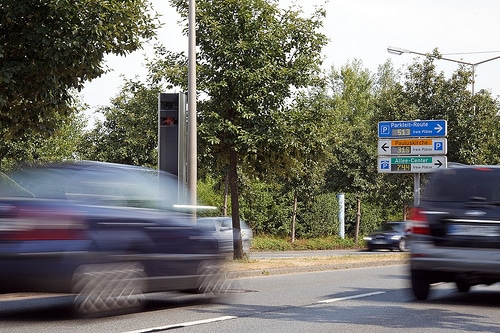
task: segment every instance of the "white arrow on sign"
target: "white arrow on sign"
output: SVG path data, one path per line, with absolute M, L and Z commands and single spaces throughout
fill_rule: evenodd
M 440 133 L 443 129 L 443 127 L 439 124 L 438 123 L 434 129 L 438 132 L 436 133 Z

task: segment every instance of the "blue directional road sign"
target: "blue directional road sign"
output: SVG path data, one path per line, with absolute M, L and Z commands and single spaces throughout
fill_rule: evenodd
M 379 122 L 378 127 L 378 138 L 390 138 L 413 137 L 443 137 L 447 135 L 447 120 L 415 120 L 413 121 L 387 121 Z
M 378 173 L 429 173 L 441 168 L 447 168 L 447 156 L 380 156 L 378 159 Z

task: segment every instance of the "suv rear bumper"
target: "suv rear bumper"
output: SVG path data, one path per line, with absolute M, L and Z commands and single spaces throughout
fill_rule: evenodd
M 432 242 L 419 241 L 411 243 L 410 248 L 411 252 L 410 267 L 412 270 L 457 273 L 482 273 L 490 275 L 498 275 L 500 278 L 500 249 L 480 249 L 464 248 L 442 247 L 436 247 Z

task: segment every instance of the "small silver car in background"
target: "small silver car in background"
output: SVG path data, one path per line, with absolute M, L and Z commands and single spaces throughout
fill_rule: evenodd
M 227 216 L 221 216 L 217 217 L 202 217 L 197 219 L 199 225 L 203 226 L 215 231 L 219 242 L 219 251 L 228 254 L 232 254 L 234 250 L 233 237 L 232 218 Z M 240 219 L 240 229 L 242 241 L 243 253 L 249 253 L 253 238 L 253 233 L 251 229 L 244 220 Z

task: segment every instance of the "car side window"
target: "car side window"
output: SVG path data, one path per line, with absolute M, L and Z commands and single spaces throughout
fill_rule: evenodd
M 232 220 L 230 219 L 226 219 L 222 221 L 221 227 L 226 228 L 232 228 Z

